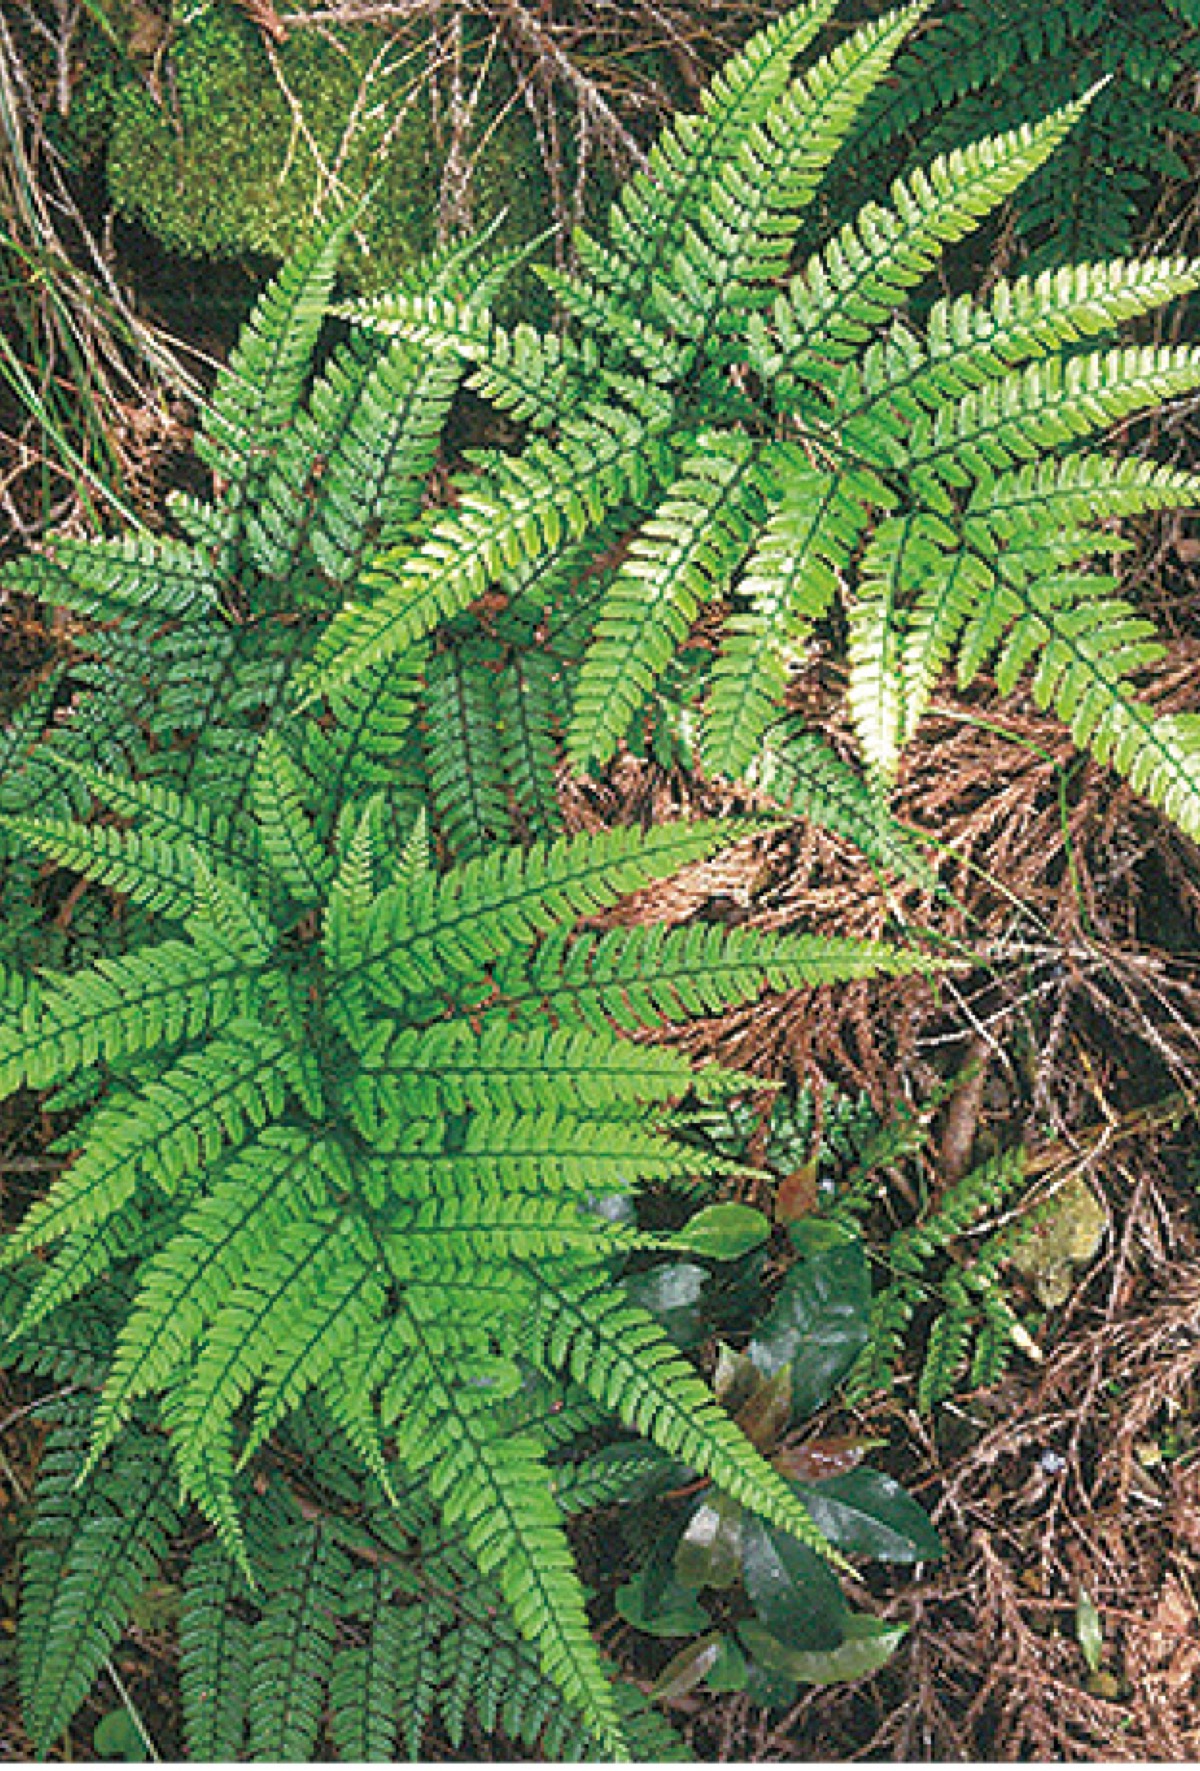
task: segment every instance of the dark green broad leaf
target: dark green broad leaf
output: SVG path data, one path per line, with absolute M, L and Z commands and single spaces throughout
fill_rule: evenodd
M 860 1238 L 840 1226 L 806 1218 L 793 1227 L 792 1236 L 798 1255 L 771 1310 L 747 1349 L 759 1369 L 769 1376 L 790 1363 L 793 1371 L 792 1402 L 794 1418 L 804 1418 L 824 1404 L 868 1342 L 871 1293 L 867 1260 Z
M 770 1234 L 770 1222 L 760 1211 L 733 1201 L 704 1208 L 670 1239 L 671 1246 L 710 1259 L 729 1261 L 738 1259 L 763 1243 Z
M 780 1673 L 771 1670 L 757 1660 L 749 1659 L 744 1695 L 751 1704 L 767 1709 L 782 1709 L 794 1703 L 798 1695 L 798 1688 L 796 1682 Z
M 743 1691 L 746 1686 L 750 1670 L 745 1654 L 734 1635 L 723 1635 L 720 1639 L 720 1651 L 706 1678 L 707 1688 L 715 1693 L 730 1693 Z
M 695 1508 L 676 1549 L 674 1567 L 676 1579 L 689 1589 L 729 1590 L 738 1584 L 741 1574 L 742 1536 L 745 1514 L 741 1503 L 724 1493 L 712 1489 Z
M 941 1558 L 944 1546 L 923 1508 L 896 1481 L 880 1472 L 861 1467 L 818 1483 L 793 1483 L 794 1490 L 804 1501 L 815 1523 L 836 1547 L 847 1553 L 897 1563 L 912 1563 Z
M 692 1262 L 677 1262 L 658 1266 L 624 1277 L 623 1285 L 630 1300 L 656 1317 L 672 1340 L 682 1348 L 694 1346 L 704 1339 L 707 1331 L 701 1308 L 701 1297 L 709 1276 L 708 1270 Z
M 649 1692 L 651 1698 L 665 1701 L 685 1695 L 706 1679 L 721 1658 L 723 1638 L 717 1633 L 709 1633 L 686 1646 L 665 1667 Z
M 93 1737 L 94 1750 L 99 1759 L 135 1762 L 148 1760 L 150 1754 L 142 1734 L 126 1709 L 119 1709 L 106 1714 L 96 1726 Z
M 626 1622 L 650 1636 L 695 1636 L 697 1629 L 707 1629 L 713 1621 L 695 1595 L 671 1576 L 663 1581 L 658 1570 L 648 1564 L 616 1591 L 616 1611 Z
M 743 1578 L 746 1592 L 762 1625 L 790 1647 L 806 1650 L 825 1650 L 836 1646 L 844 1639 L 846 1618 L 851 1614 L 838 1583 L 824 1559 L 800 1541 L 748 1514 L 743 1521 L 742 1544 Z
M 888 1662 L 906 1633 L 906 1625 L 893 1625 L 863 1614 L 852 1614 L 848 1617 L 845 1639 L 835 1647 L 823 1650 L 798 1650 L 785 1644 L 759 1622 L 751 1620 L 739 1626 L 739 1635 L 743 1646 L 757 1664 L 772 1674 L 805 1684 L 828 1685 L 848 1682 L 870 1676 Z

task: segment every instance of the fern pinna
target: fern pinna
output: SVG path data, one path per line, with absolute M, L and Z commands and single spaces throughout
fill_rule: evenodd
M 919 325 L 905 307 L 940 259 L 1047 162 L 1089 110 L 1085 92 L 1045 119 L 955 149 L 899 181 L 796 266 L 792 244 L 852 126 L 925 9 L 919 3 L 863 25 L 801 73 L 793 66 L 833 11 L 831 0 L 815 0 L 765 28 L 715 82 L 700 111 L 671 126 L 613 206 L 605 242 L 577 235 L 575 272 L 544 271 L 569 325 L 566 334 L 498 325 L 481 302 L 395 293 L 348 311 L 361 325 L 469 364 L 472 384 L 529 425 L 529 441 L 460 481 L 455 505 L 429 512 L 412 538 L 378 556 L 320 642 L 304 679 L 312 696 L 408 652 L 487 591 L 519 602 L 530 573 L 575 588 L 587 653 L 572 694 L 567 754 L 578 767 L 602 765 L 644 719 L 664 675 L 706 609 L 723 614 L 721 647 L 709 660 L 699 755 L 708 772 L 739 778 L 753 766 L 813 634 L 848 624 L 849 700 L 862 752 L 877 785 L 887 785 L 944 669 L 953 663 L 964 687 L 990 665 L 1005 692 L 1031 666 L 1035 699 L 1056 709 L 1080 745 L 1121 772 L 1192 835 L 1200 833 L 1200 729 L 1192 717 L 1157 717 L 1136 682 L 1161 653 L 1152 629 L 1091 560 L 1120 550 L 1112 519 L 1200 501 L 1197 478 L 1131 455 L 1116 460 L 1088 445 L 1118 423 L 1200 384 L 1200 351 L 1112 342 L 1120 325 L 1197 286 L 1200 268 L 1177 258 L 1088 264 L 996 282 L 984 297 L 938 301 Z
M 621 1254 L 656 1240 L 604 1213 L 602 1201 L 696 1168 L 696 1157 L 646 1118 L 691 1088 L 717 1094 L 743 1081 L 627 1036 L 777 988 L 912 967 L 920 959 L 881 947 L 811 937 L 636 928 L 573 934 L 577 920 L 729 842 L 737 827 L 669 826 L 503 849 L 442 874 L 433 867 L 419 818 L 405 845 L 393 848 L 382 794 L 351 798 L 324 839 L 299 760 L 305 742 L 263 737 L 243 814 L 231 821 L 176 789 L 87 773 L 88 788 L 122 823 L 22 817 L 16 834 L 48 856 L 117 890 L 152 914 L 162 935 L 86 968 L 36 979 L 0 1025 L 0 1089 L 52 1089 L 90 1071 L 104 1079 L 101 1097 L 64 1141 L 76 1155 L 4 1247 L 6 1266 L 50 1248 L 17 1323 L 17 1341 L 114 1274 L 131 1288 L 79 1474 L 84 1483 L 105 1468 L 105 1456 L 156 1417 L 167 1430 L 173 1477 L 213 1524 L 222 1553 L 250 1587 L 255 1579 L 241 1480 L 279 1425 L 314 1398 L 385 1496 L 418 1481 L 484 1575 L 498 1584 L 517 1631 L 602 1750 L 620 1754 L 624 1742 L 608 1674 L 597 1656 L 538 1436 L 510 1430 L 506 1409 L 533 1373 L 566 1374 L 600 1405 L 786 1529 L 817 1539 L 794 1495 L 718 1408 L 651 1317 L 624 1300 L 612 1277 Z M 44 1745 L 66 1702 L 44 1699 L 35 1675 L 32 1714 Z

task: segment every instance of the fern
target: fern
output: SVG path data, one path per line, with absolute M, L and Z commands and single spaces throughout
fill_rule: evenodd
M 893 1385 L 919 1316 L 927 1322 L 917 1381 L 917 1405 L 927 1411 L 952 1394 L 969 1371 L 972 1384 L 989 1385 L 1000 1376 L 1022 1329 L 1000 1281 L 1000 1266 L 1032 1232 L 1028 1213 L 969 1250 L 963 1240 L 980 1219 L 998 1210 L 1020 1190 L 1025 1174 L 1024 1150 L 1017 1148 L 974 1169 L 947 1189 L 939 1201 L 890 1239 L 884 1255 L 887 1279 L 872 1301 L 872 1338 L 847 1380 L 847 1395 L 857 1399 Z
M 142 1409 L 160 1408 L 175 1476 L 251 1585 L 259 1579 L 238 1473 L 310 1398 L 324 1395 L 379 1472 L 381 1434 L 395 1440 L 401 1468 L 426 1485 L 570 1705 L 614 1754 L 624 1742 L 608 1674 L 599 1663 L 540 1441 L 508 1433 L 496 1409 L 520 1384 L 516 1347 L 551 1374 L 568 1368 L 597 1401 L 779 1523 L 820 1542 L 801 1505 L 715 1405 L 651 1320 L 611 1306 L 611 1266 L 624 1247 L 655 1240 L 589 1211 L 586 1197 L 688 1167 L 683 1149 L 640 1117 L 695 1086 L 719 1093 L 737 1079 L 700 1074 L 673 1051 L 630 1045 L 627 1034 L 776 989 L 922 965 L 922 956 L 856 942 L 639 930 L 571 936 L 576 920 L 722 846 L 737 831 L 702 825 L 568 839 L 526 851 L 497 849 L 441 875 L 417 846 L 398 865 L 373 855 L 378 801 L 367 801 L 322 841 L 308 777 L 279 736 L 262 741 L 241 822 L 256 837 L 257 865 L 244 873 L 221 865 L 210 839 L 223 828 L 176 794 L 120 794 L 128 827 L 79 825 L 76 840 L 54 839 L 73 865 L 135 885 L 143 875 L 171 932 L 129 954 L 40 984 L 0 1027 L 0 1070 L 6 1086 L 52 1087 L 87 1063 L 101 1066 L 108 1092 L 70 1138 L 77 1153 L 7 1247 L 9 1262 L 42 1245 L 62 1250 L 44 1280 L 59 1303 L 118 1263 L 134 1286 L 97 1410 L 83 1476 L 93 1482 Z M 308 1525 L 287 1534 L 278 1553 L 289 1577 L 272 1587 L 249 1649 L 264 1720 L 249 1719 L 251 1752 L 268 1757 L 311 1756 L 333 1661 L 333 1606 L 345 1572 L 331 1543 Z M 348 1401 L 344 1373 L 371 1347 L 380 1353 Z M 131 1209 L 150 1227 L 149 1245 L 121 1240 Z M 45 1316 L 38 1289 L 22 1317 L 27 1333 Z
M 899 58 L 891 88 L 876 94 L 866 111 L 858 143 L 866 179 L 878 178 L 880 167 L 893 161 L 905 140 L 927 155 L 970 141 L 999 120 L 1022 122 L 1091 81 L 1106 79 L 1083 129 L 1060 149 L 1053 162 L 1013 198 L 1016 232 L 1044 264 L 1074 256 L 1123 253 L 1136 241 L 1150 187 L 1188 177 L 1171 136 L 1186 134 L 1192 121 L 1177 99 L 1179 88 L 1200 62 L 1200 36 L 1194 9 L 1184 0 L 1072 0 L 1051 10 L 1032 0 L 942 0 L 931 17 L 930 26 Z
M 918 294 L 942 257 L 1045 169 L 1107 102 L 1103 91 L 1068 94 L 1055 112 L 935 154 L 803 255 L 819 190 L 861 110 L 880 105 L 919 7 L 868 21 L 802 72 L 793 65 L 829 10 L 816 4 L 764 28 L 730 66 L 696 116 L 677 121 L 613 207 L 606 242 L 580 238 L 577 271 L 548 275 L 567 322 L 566 342 L 474 317 L 461 301 L 440 327 L 412 296 L 349 312 L 469 367 L 478 385 L 537 362 L 545 400 L 528 399 L 538 432 L 517 454 L 490 457 L 458 482 L 455 505 L 430 513 L 404 544 L 380 557 L 322 637 L 299 677 L 304 697 L 330 692 L 420 644 L 486 594 L 509 600 L 526 580 L 559 577 L 585 657 L 570 696 L 566 757 L 579 768 L 598 768 L 625 742 L 637 749 L 646 721 L 685 729 L 672 672 L 701 618 L 722 636 L 683 698 L 706 695 L 698 755 L 711 775 L 759 775 L 792 676 L 814 638 L 849 633 L 849 707 L 877 800 L 886 788 L 943 672 L 956 666 L 963 681 L 990 664 L 1006 692 L 1031 668 L 1036 698 L 1064 718 L 1079 745 L 1119 771 L 1191 835 L 1200 832 L 1195 739 L 1189 722 L 1158 717 L 1138 689 L 1155 656 L 1149 636 L 1088 562 L 1112 551 L 1111 519 L 1197 502 L 1197 480 L 1144 462 L 1115 463 L 1091 448 L 1093 438 L 1200 383 L 1196 349 L 1113 344 L 1116 328 L 1195 288 L 1200 272 L 1185 260 L 1117 260 L 998 281 L 986 297 L 937 303 L 917 318 Z M 450 814 L 482 835 L 499 819 L 499 795 L 468 812 L 460 791 Z M 488 727 L 479 675 L 468 729 L 478 754 Z M 501 781 L 495 744 L 479 782 Z M 542 650 L 527 631 L 518 653 Z
M 75 1406 L 69 1423 L 61 1424 L 40 1466 L 36 1515 L 25 1551 L 21 1627 L 21 1678 L 26 1724 L 40 1751 L 45 1752 L 64 1731 L 123 1630 L 130 1608 L 156 1567 L 177 1524 L 176 1483 L 163 1440 L 131 1427 L 109 1465 L 85 1478 L 82 1474 L 88 1434 L 88 1409 Z

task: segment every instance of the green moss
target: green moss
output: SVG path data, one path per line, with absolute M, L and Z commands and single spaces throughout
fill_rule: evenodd
M 282 256 L 295 249 L 332 195 L 372 193 L 362 230 L 368 246 L 354 273 L 364 288 L 384 283 L 434 241 L 444 149 L 437 139 L 427 79 L 430 44 L 424 27 L 400 34 L 357 25 L 334 36 L 315 30 L 294 31 L 276 50 L 277 75 L 258 29 L 227 0 L 187 0 L 174 20 L 159 104 L 131 66 L 113 101 L 107 156 L 108 185 L 118 210 L 139 220 L 167 246 L 188 255 L 233 254 L 249 250 Z M 547 223 L 550 202 L 537 151 L 524 111 L 511 104 L 498 60 L 486 73 L 468 148 L 472 218 L 479 224 L 506 210 L 505 235 L 525 240 Z M 478 71 L 467 69 L 467 90 Z

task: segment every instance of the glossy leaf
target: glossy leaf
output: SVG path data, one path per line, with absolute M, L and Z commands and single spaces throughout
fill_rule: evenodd
M 697 1507 L 679 1542 L 674 1558 L 674 1573 L 680 1584 L 691 1589 L 730 1590 L 741 1578 L 742 1536 L 745 1513 L 739 1502 L 718 1491 L 712 1491 Z
M 866 1454 L 885 1445 L 886 1441 L 861 1435 L 849 1434 L 813 1439 L 801 1445 L 777 1448 L 772 1456 L 772 1462 L 783 1474 L 802 1482 L 819 1482 L 857 1468 Z
M 743 1527 L 743 1575 L 746 1592 L 762 1624 L 793 1648 L 809 1650 L 828 1649 L 843 1641 L 849 1610 L 839 1585 L 825 1561 L 808 1546 L 748 1515 Z
M 736 1416 L 737 1424 L 759 1451 L 769 1454 L 790 1421 L 792 1376 L 790 1367 L 784 1366 L 765 1382 L 760 1383 L 754 1392 L 741 1407 Z
M 707 1688 L 715 1693 L 728 1693 L 744 1691 L 750 1670 L 744 1653 L 735 1636 L 725 1635 L 720 1638 L 719 1654 L 706 1677 Z
M 787 1645 L 761 1624 L 752 1620 L 739 1626 L 739 1635 L 743 1645 L 756 1662 L 770 1672 L 790 1678 L 802 1684 L 829 1685 L 849 1682 L 869 1676 L 887 1664 L 906 1633 L 906 1625 L 890 1625 L 881 1620 L 853 1613 L 848 1619 L 845 1639 L 835 1647 L 823 1650 L 798 1650 Z
M 616 1591 L 615 1598 L 616 1610 L 623 1620 L 635 1628 L 653 1636 L 670 1638 L 694 1634 L 708 1625 L 710 1618 L 693 1593 L 672 1578 L 664 1582 L 656 1578 L 650 1567 L 642 1570 Z
M 716 1397 L 727 1410 L 736 1414 L 751 1398 L 761 1386 L 763 1376 L 748 1355 L 737 1352 L 722 1342 L 717 1347 L 717 1360 L 713 1378 L 713 1387 Z
M 711 1259 L 726 1261 L 738 1259 L 760 1245 L 770 1235 L 770 1225 L 763 1213 L 734 1201 L 705 1208 L 671 1239 L 671 1246 Z
M 873 1469 L 859 1468 L 819 1483 L 794 1485 L 822 1532 L 843 1552 L 898 1563 L 912 1563 L 940 1558 L 944 1550 L 940 1539 L 923 1508 L 895 1480 Z
M 689 1261 L 657 1266 L 625 1277 L 624 1288 L 630 1300 L 657 1317 L 667 1334 L 682 1348 L 694 1346 L 703 1339 L 706 1331 L 701 1309 L 701 1295 L 710 1276 L 707 1269 Z
M 706 1679 L 721 1658 L 722 1640 L 720 1634 L 710 1633 L 689 1644 L 670 1661 L 656 1680 L 648 1695 L 665 1702 L 685 1695 Z
M 865 1252 L 858 1237 L 837 1226 L 806 1220 L 792 1227 L 792 1239 L 799 1252 L 773 1308 L 750 1344 L 748 1352 L 760 1370 L 769 1375 L 791 1364 L 793 1417 L 803 1418 L 823 1405 L 857 1358 L 869 1339 L 870 1281 Z

